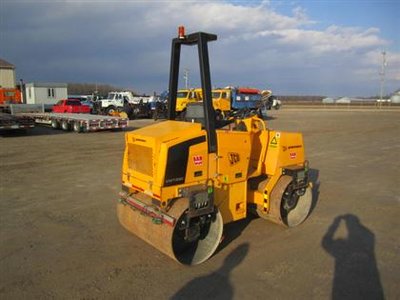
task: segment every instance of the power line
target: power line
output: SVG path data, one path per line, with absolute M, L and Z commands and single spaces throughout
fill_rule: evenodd
M 185 68 L 184 71 L 184 75 L 183 75 L 185 82 L 185 89 L 188 89 L 189 85 L 189 69 Z
M 387 64 L 386 57 L 386 51 L 383 51 L 381 52 L 382 56 L 382 62 L 380 76 L 380 102 L 382 102 L 383 98 L 384 91 L 385 79 L 385 73 Z

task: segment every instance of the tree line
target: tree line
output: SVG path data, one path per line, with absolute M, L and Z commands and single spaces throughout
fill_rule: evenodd
M 134 93 L 132 94 L 137 94 L 136 92 L 132 90 L 114 86 L 109 84 L 105 84 L 85 83 L 68 83 L 68 94 L 71 95 L 89 95 L 96 94 L 99 96 L 103 97 L 107 96 L 108 93 L 112 91 L 130 91 Z

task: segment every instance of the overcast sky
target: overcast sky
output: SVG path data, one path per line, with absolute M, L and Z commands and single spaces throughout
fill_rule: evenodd
M 400 10 L 400 1 L 348 0 L 338 1 L 122 1 L 85 0 L 79 1 L 0 0 L 0 57 L 16 65 L 17 77 L 27 82 L 61 82 L 106 83 L 125 88 L 130 88 L 142 93 L 160 92 L 167 88 L 168 82 L 171 39 L 176 36 L 178 25 L 185 25 L 187 32 L 203 31 L 218 34 L 218 41 L 210 43 L 210 60 L 213 86 L 238 85 L 272 89 L 275 94 L 343 96 L 367 96 L 379 94 L 379 75 L 383 50 L 387 51 L 386 91 L 391 92 L 400 88 L 400 24 L 398 18 Z M 191 48 L 184 48 L 181 67 L 189 70 L 191 86 L 199 85 L 197 53 Z M 184 86 L 182 74 L 179 85 Z

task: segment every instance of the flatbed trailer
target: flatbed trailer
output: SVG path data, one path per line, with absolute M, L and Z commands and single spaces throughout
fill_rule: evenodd
M 10 130 L 27 129 L 35 127 L 35 122 L 33 118 L 26 116 L 17 116 L 6 113 L 0 113 L 0 130 Z
M 74 130 L 76 132 L 86 132 L 103 130 L 114 129 L 120 129 L 124 128 L 128 126 L 128 118 L 98 115 L 86 114 L 60 113 L 45 113 L 21 113 L 17 115 L 25 116 L 33 118 L 36 123 L 49 125 L 55 129 L 62 129 L 66 131 L 70 130 Z

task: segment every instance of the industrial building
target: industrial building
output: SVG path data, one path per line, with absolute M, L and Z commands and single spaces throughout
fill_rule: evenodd
M 12 88 L 12 89 L 16 87 L 16 83 L 15 66 L 5 60 L 0 58 L 0 87 L 3 88 Z

